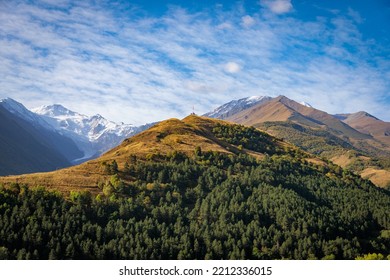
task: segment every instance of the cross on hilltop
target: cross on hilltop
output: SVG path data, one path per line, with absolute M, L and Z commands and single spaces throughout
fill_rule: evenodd
M 194 104 L 192 107 L 192 111 L 191 115 L 196 115 L 195 110 Z

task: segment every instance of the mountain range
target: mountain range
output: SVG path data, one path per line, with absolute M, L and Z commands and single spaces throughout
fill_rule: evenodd
M 242 111 L 248 108 L 252 107 L 256 105 L 259 105 L 271 100 L 273 98 L 266 96 L 253 96 L 249 97 L 236 100 L 233 100 L 227 103 L 222 105 L 211 112 L 204 114 L 204 116 L 212 118 L 225 119 L 234 114 Z
M 172 157 L 192 157 L 197 149 L 202 153 L 219 153 L 233 156 L 244 155 L 261 160 L 268 156 L 277 155 L 293 155 L 303 159 L 307 162 L 319 166 L 329 165 L 319 158 L 309 153 L 304 152 L 292 144 L 255 129 L 240 125 L 235 125 L 229 122 L 195 115 L 191 115 L 181 120 L 177 119 L 170 119 L 163 121 L 136 135 L 124 140 L 121 144 L 97 158 L 78 165 L 50 172 L 4 177 L 0 177 L 0 182 L 7 182 L 16 181 L 21 184 L 33 184 L 56 189 L 68 194 L 72 190 L 87 190 L 96 194 L 100 192 L 99 183 L 106 181 L 119 170 L 124 170 L 130 159 L 135 157 L 137 162 L 147 161 L 152 162 L 159 162 Z M 129 183 L 130 179 L 121 172 L 117 173 L 124 182 Z M 115 161 L 115 167 L 111 166 Z
M 0 177 L 0 200 L 8 202 L 1 205 L 0 218 L 5 230 L 0 231 L 0 248 L 3 258 L 14 259 L 258 259 L 354 259 L 374 253 L 381 259 L 390 258 L 390 223 L 388 216 L 390 209 L 390 192 L 377 187 L 368 180 L 323 158 L 303 150 L 283 139 L 271 135 L 254 127 L 206 117 L 197 116 L 193 114 L 183 119 L 169 119 L 158 123 L 138 134 L 124 140 L 121 144 L 98 157 L 78 165 L 50 172 Z M 344 126 L 336 122 L 335 128 Z M 363 137 L 354 131 L 355 137 Z
M 34 115 L 25 115 L 25 119 L 20 116 L 25 108 L 17 106 L 12 107 L 16 111 L 9 111 L 10 107 L 6 108 L 1 106 L 5 102 L 1 102 L 0 107 L 0 175 L 30 173 L 40 171 L 49 171 L 69 166 L 71 165 L 70 161 L 72 157 L 82 157 L 82 153 L 77 147 L 72 140 L 64 137 L 62 135 L 46 126 L 40 125 Z M 29 117 L 33 117 L 29 120 L 25 120 Z
M 116 146 L 126 138 L 132 136 L 152 125 L 151 124 L 137 127 L 132 125 L 122 123 L 118 124 L 108 120 L 98 114 L 90 117 L 85 115 L 74 112 L 58 104 L 54 104 L 56 105 L 44 106 L 30 110 L 35 113 L 48 124 L 63 135 L 73 140 L 83 153 L 83 157 L 72 160 L 72 163 L 76 164 L 96 157 L 100 155 L 104 152 Z
M 240 124 L 253 126 L 296 145 L 305 151 L 358 173 L 367 178 L 379 186 L 385 187 L 390 184 L 390 123 L 382 121 L 366 112 L 333 115 L 317 109 L 305 102 L 297 102 L 284 96 L 274 98 L 267 96 L 251 96 L 251 97 L 233 100 L 204 115 L 211 118 L 216 118 Z M 1 125 L 9 130 L 13 127 L 21 134 L 24 130 L 24 135 L 16 135 L 10 132 L 2 135 L 2 167 L 0 171 L 0 175 L 19 174 L 53 170 L 81 163 L 99 156 L 105 152 L 119 145 L 123 140 L 154 125 L 150 124 L 138 127 L 122 123 L 118 124 L 107 120 L 100 115 L 88 116 L 74 112 L 58 104 L 36 108 L 30 111 L 21 104 L 11 99 L 5 99 L 0 102 L 3 116 Z M 24 128 L 16 129 L 15 123 Z M 26 131 L 26 127 L 35 132 Z M 39 149 L 35 145 L 45 146 Z M 14 160 L 11 155 L 17 155 Z M 31 139 L 27 143 L 24 139 Z
M 254 126 L 267 132 L 277 137 L 282 138 L 296 145 L 306 151 L 323 157 L 360 174 L 380 186 L 388 186 L 390 182 L 390 161 L 390 123 L 380 120 L 364 111 L 351 114 L 339 114 L 333 115 L 317 109 L 304 102 L 299 103 L 284 96 L 273 98 L 260 96 L 245 98 L 231 101 L 206 114 L 206 116 L 227 120 L 235 123 Z
M 2 140 L 0 148 L 3 154 L 0 175 L 19 174 L 44 171 L 50 171 L 80 163 L 98 156 L 117 145 L 126 138 L 131 136 L 143 130 L 152 125 L 136 126 L 121 123 L 117 124 L 107 120 L 100 115 L 96 115 L 91 117 L 74 112 L 58 104 L 48 106 L 44 106 L 30 110 L 15 100 L 8 98 L 0 101 L 2 131 L 8 131 L 2 134 Z M 44 146 L 38 150 L 37 146 Z M 15 130 L 19 133 L 10 133 Z

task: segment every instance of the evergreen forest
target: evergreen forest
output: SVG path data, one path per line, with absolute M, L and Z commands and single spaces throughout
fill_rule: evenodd
M 111 179 L 100 183 L 101 193 L 96 196 L 84 191 L 72 191 L 69 196 L 40 187 L 29 187 L 15 183 L 0 186 L 0 259 L 354 259 L 374 256 L 384 258 L 390 255 L 390 193 L 386 190 L 377 188 L 368 181 L 335 165 L 319 166 L 306 161 L 295 153 L 279 154 L 275 150 L 261 159 L 243 154 L 230 154 L 206 151 L 196 148 L 191 156 L 175 151 L 151 160 L 140 159 L 135 155 L 130 156 L 124 168 L 119 169 L 115 161 L 106 165 Z M 216 135 L 221 138 L 229 132 L 217 127 Z M 132 178 L 125 181 L 121 178 Z

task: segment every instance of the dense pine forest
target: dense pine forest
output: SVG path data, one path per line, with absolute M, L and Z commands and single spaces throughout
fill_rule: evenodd
M 387 150 L 377 148 L 374 146 L 358 141 L 353 144 L 347 139 L 342 139 L 336 136 L 336 132 L 331 130 L 322 130 L 310 128 L 293 122 L 266 122 L 257 125 L 257 127 L 266 131 L 272 131 L 272 134 L 288 141 L 308 152 L 328 159 L 331 159 L 344 154 L 348 160 L 345 168 L 357 173 L 359 173 L 367 168 L 373 168 L 389 170 L 390 166 L 390 154 Z M 390 189 L 390 182 L 386 184 L 384 183 L 380 186 Z
M 108 164 L 107 172 L 113 173 L 109 181 L 100 184 L 103 193 L 95 197 L 86 192 L 73 192 L 65 199 L 61 194 L 47 191 L 43 188 L 30 188 L 14 184 L 0 188 L 0 258 L 5 259 L 354 259 L 370 253 L 375 253 L 385 257 L 390 254 L 390 195 L 387 191 L 376 188 L 371 183 L 337 167 L 331 168 L 319 167 L 298 159 L 292 155 L 275 155 L 259 160 L 243 155 L 236 156 L 213 152 L 203 152 L 198 147 L 192 157 L 176 152 L 152 161 L 139 160 L 136 156 L 131 156 L 124 170 L 118 170 L 115 162 Z M 136 179 L 130 184 L 125 184 L 119 176 L 128 176 Z
M 312 156 L 252 127 L 228 124 L 192 117 L 177 130 L 169 124 L 179 125 L 177 121 L 163 123 L 135 139 L 155 139 L 149 143 L 162 144 L 170 134 L 182 145 L 189 145 L 178 138 L 183 132 L 204 135 L 206 140 L 227 147 L 228 152 L 214 151 L 203 151 L 199 145 L 189 152 L 172 149 L 164 154 L 157 151 L 144 156 L 134 153 L 128 154 L 124 163 L 118 164 L 115 159 L 100 162 L 106 179 L 97 182 L 97 192 L 71 191 L 66 194 L 39 186 L 11 183 L 0 184 L 0 259 L 355 259 L 360 258 L 383 259 L 390 258 L 390 191 L 376 187 L 370 182 L 351 172 L 329 162 L 313 161 Z M 126 142 L 115 154 L 127 149 Z

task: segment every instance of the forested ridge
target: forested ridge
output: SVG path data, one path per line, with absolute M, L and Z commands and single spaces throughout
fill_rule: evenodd
M 390 255 L 390 191 L 377 188 L 368 181 L 333 164 L 321 165 L 310 163 L 300 150 L 286 149 L 275 145 L 271 136 L 254 129 L 236 125 L 229 126 L 217 125 L 212 129 L 215 137 L 238 147 L 239 152 L 231 154 L 213 151 L 204 151 L 197 146 L 191 155 L 176 151 L 142 158 L 135 154 L 129 156 L 124 167 L 119 167 L 115 160 L 105 163 L 106 173 L 112 177 L 99 183 L 101 193 L 95 197 L 87 192 L 72 192 L 68 196 L 39 187 L 29 187 L 17 184 L 7 184 L 0 187 L 0 258 L 5 259 L 355 259 L 369 254 L 386 258 Z M 245 153 L 245 149 L 265 154 L 263 158 L 257 158 Z
M 282 138 L 299 147 L 305 151 L 330 160 L 334 159 L 340 156 L 344 155 L 345 159 L 344 167 L 354 172 L 360 173 L 367 168 L 373 168 L 381 170 L 390 170 L 390 152 L 384 148 L 379 148 L 369 144 L 364 141 L 352 141 L 347 137 L 339 138 L 335 132 L 330 129 L 316 129 L 292 122 L 264 122 L 255 126 L 264 130 L 278 137 Z M 386 181 L 386 176 L 378 186 L 390 189 L 390 182 Z

